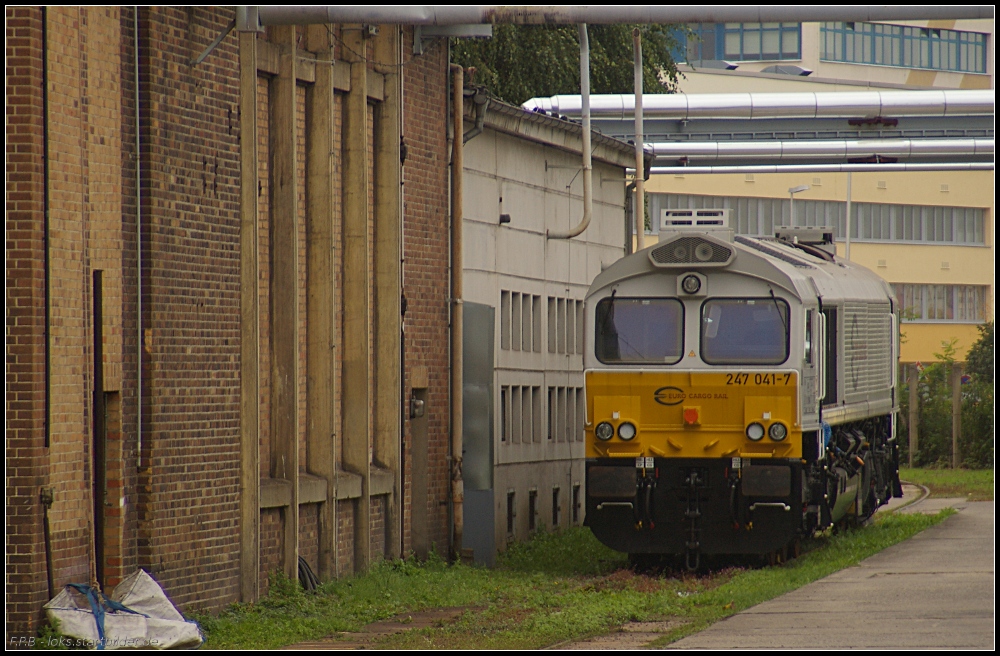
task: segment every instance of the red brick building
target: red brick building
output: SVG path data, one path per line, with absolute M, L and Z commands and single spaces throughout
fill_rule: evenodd
M 96 581 L 108 590 L 137 567 L 148 570 L 178 606 L 214 609 L 263 594 L 273 570 L 295 576 L 300 555 L 322 578 L 340 576 L 413 549 L 411 491 L 416 480 L 429 543 L 447 546 L 449 481 L 449 239 L 448 44 L 440 38 L 415 55 L 411 28 L 334 25 L 270 28 L 263 34 L 230 32 L 202 61 L 196 61 L 234 17 L 228 8 L 9 7 L 6 11 L 7 120 L 6 317 L 6 602 L 8 635 L 33 634 L 46 600 L 66 583 Z M 426 399 L 426 467 L 414 470 L 406 407 L 412 391 Z

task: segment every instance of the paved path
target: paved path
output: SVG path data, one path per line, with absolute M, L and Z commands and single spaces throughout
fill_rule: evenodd
M 961 499 L 929 499 L 903 511 L 932 513 L 950 505 L 960 512 L 905 542 L 899 543 L 851 567 L 717 623 L 705 630 L 669 645 L 669 649 L 995 649 L 994 562 L 995 502 L 967 502 Z

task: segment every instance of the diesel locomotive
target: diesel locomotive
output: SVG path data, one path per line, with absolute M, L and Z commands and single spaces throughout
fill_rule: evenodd
M 704 555 L 724 554 L 779 558 L 819 529 L 865 521 L 892 496 L 901 496 L 896 438 L 898 334 L 898 308 L 890 286 L 870 270 L 836 256 L 831 228 L 779 227 L 773 237 L 736 237 L 728 225 L 728 210 L 668 210 L 662 214 L 658 244 L 618 260 L 595 279 L 585 299 L 586 469 L 586 523 L 601 543 L 639 559 L 655 554 L 681 556 L 689 569 L 697 568 Z

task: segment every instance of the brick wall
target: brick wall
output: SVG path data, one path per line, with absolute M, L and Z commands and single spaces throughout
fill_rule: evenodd
M 147 545 L 140 544 L 140 562 L 166 589 L 176 604 L 216 608 L 238 598 L 239 368 L 239 181 L 238 56 L 235 38 L 225 39 L 205 61 L 194 67 L 188 63 L 217 36 L 231 17 L 231 8 L 191 8 L 152 8 L 141 13 L 144 32 L 140 77 L 144 93 L 143 118 L 143 284 L 144 388 L 143 465 L 150 486 L 142 501 Z
M 5 396 L 6 462 L 6 528 L 5 557 L 6 629 L 8 636 L 28 634 L 47 596 L 44 544 L 42 531 L 43 507 L 39 501 L 40 489 L 49 483 L 42 466 L 47 459 L 45 444 L 45 362 L 44 161 L 42 79 L 42 10 L 35 7 L 6 7 L 6 225 L 6 392 Z
M 439 38 L 421 56 L 413 57 L 404 68 L 404 139 L 407 146 L 407 156 L 404 171 L 404 292 L 408 302 L 405 323 L 406 395 L 411 389 L 409 374 L 416 365 L 428 368 L 428 503 L 429 537 L 440 553 L 446 552 L 448 543 L 448 512 L 443 502 L 450 498 L 449 455 L 449 265 L 450 241 L 449 224 L 449 155 L 446 141 L 448 108 L 447 79 L 447 41 Z M 403 48 L 405 59 L 412 53 L 412 31 L 406 29 Z M 410 461 L 411 434 L 407 421 L 406 436 L 407 468 Z M 412 482 L 412 472 L 408 467 L 404 480 Z
M 47 9 L 50 194 L 49 247 L 51 286 L 50 446 L 46 447 L 44 145 L 42 62 L 43 9 L 7 8 L 7 547 L 7 631 L 31 631 L 47 594 L 41 487 L 52 487 L 55 501 L 51 509 L 53 584 L 90 581 L 94 574 L 93 423 L 94 389 L 104 389 L 107 406 L 107 486 L 103 565 L 109 588 L 139 566 L 150 572 L 179 606 L 218 609 L 239 598 L 240 332 L 238 40 L 228 36 L 200 65 L 189 64 L 229 22 L 232 8 L 143 8 L 139 10 L 139 73 L 135 77 L 135 17 L 130 7 L 64 7 Z M 413 59 L 411 35 L 404 46 L 404 132 L 409 152 L 404 173 L 405 292 L 408 298 L 406 361 L 429 369 L 431 538 L 442 549 L 447 542 L 448 454 L 448 161 L 445 141 L 447 49 L 444 42 Z M 258 77 L 260 164 L 260 474 L 269 477 L 270 335 L 270 276 L 267 78 Z M 260 578 L 281 567 L 283 512 L 276 509 L 260 513 Z M 354 501 L 339 501 L 336 528 L 337 572 L 353 572 Z M 319 517 L 316 504 L 300 508 L 300 552 L 315 569 L 318 565 Z M 298 224 L 300 255 L 300 390 L 305 401 L 305 199 Z M 375 559 L 385 552 L 385 499 L 371 500 L 371 550 Z M 95 382 L 94 271 L 102 271 L 102 342 L 97 346 L 104 377 Z M 300 405 L 300 463 L 307 470 L 305 406 Z M 335 152 L 339 152 L 343 102 L 335 97 Z M 334 224 L 336 262 L 342 253 L 339 207 Z M 136 85 L 142 155 L 136 158 Z M 300 87 L 299 134 L 306 123 Z M 337 161 L 332 185 L 339 190 L 341 170 Z M 297 146 L 304 162 L 305 137 Z M 340 390 L 339 350 L 335 376 Z

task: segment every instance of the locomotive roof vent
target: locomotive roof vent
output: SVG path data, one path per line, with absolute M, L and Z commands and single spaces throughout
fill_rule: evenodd
M 704 208 L 702 209 L 669 209 L 661 210 L 659 238 L 660 243 L 675 237 L 680 232 L 693 232 L 708 233 L 721 240 L 732 243 L 733 239 L 733 233 L 729 226 L 729 209 Z
M 832 256 L 836 254 L 836 246 L 834 242 L 834 228 L 827 226 L 814 227 L 796 226 L 783 226 L 775 228 L 775 238 L 793 245 L 824 259 L 829 259 L 826 255 Z M 820 253 L 814 253 L 818 249 Z

